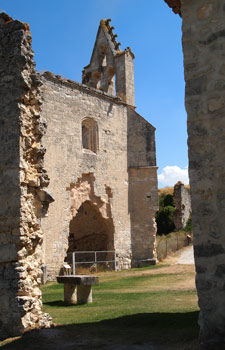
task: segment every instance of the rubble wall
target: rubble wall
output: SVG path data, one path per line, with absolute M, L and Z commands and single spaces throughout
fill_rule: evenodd
M 3 13 L 0 17 L 0 138 L 1 142 L 0 149 L 0 338 L 17 335 L 28 329 L 50 325 L 51 321 L 50 317 L 41 311 L 42 301 L 39 287 L 41 280 L 41 247 L 43 236 L 40 226 L 40 218 L 43 214 L 43 207 L 39 195 L 44 195 L 43 187 L 49 182 L 42 163 L 44 152 L 40 142 L 45 129 L 40 118 L 40 101 L 39 88 L 41 83 L 36 73 L 31 46 L 31 37 L 28 25 L 14 20 Z

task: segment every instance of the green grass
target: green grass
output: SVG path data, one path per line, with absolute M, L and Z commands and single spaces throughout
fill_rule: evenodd
M 191 289 L 181 289 L 179 283 L 194 278 L 194 273 L 191 268 L 184 273 L 178 268 L 161 265 L 149 268 L 100 274 L 100 284 L 93 287 L 93 303 L 84 305 L 76 305 L 66 306 L 63 301 L 63 285 L 55 283 L 48 283 L 42 287 L 43 297 L 43 309 L 53 317 L 53 322 L 57 325 L 56 329 L 58 334 L 62 331 L 64 335 L 57 339 L 51 338 L 48 343 L 42 332 L 36 335 L 35 331 L 27 334 L 20 339 L 7 345 L 0 345 L 7 349 L 28 349 L 31 341 L 34 349 L 57 349 L 61 349 L 60 342 L 73 341 L 75 336 L 81 339 L 85 338 L 88 342 L 87 349 L 100 337 L 104 343 L 110 342 L 122 344 L 140 344 L 154 342 L 158 344 L 172 344 L 174 349 L 181 349 L 180 344 L 196 341 L 198 334 L 198 328 L 197 324 L 198 310 L 196 291 Z M 197 349 L 192 343 L 190 349 Z
M 98 322 L 104 320 L 116 318 L 128 315 L 152 313 L 172 313 L 196 311 L 198 308 L 196 301 L 196 290 L 175 290 L 171 289 L 171 285 L 175 285 L 177 281 L 185 278 L 180 274 L 173 273 L 169 274 L 163 273 L 149 274 L 141 274 L 133 270 L 134 275 L 128 276 L 121 274 L 111 273 L 113 274 L 100 277 L 100 284 L 93 287 L 93 304 L 81 305 L 65 306 L 63 302 L 63 285 L 60 284 L 50 283 L 42 287 L 44 310 L 52 315 L 54 322 L 58 324 L 72 324 Z M 158 290 L 155 290 L 155 286 L 158 286 Z M 170 285 L 170 289 L 165 287 Z
M 44 307 L 44 311 L 50 313 L 53 318 L 53 321 L 58 324 L 67 324 L 97 322 L 104 320 L 116 318 L 127 315 L 132 315 L 142 313 L 168 312 L 170 313 L 196 311 L 196 305 L 193 305 L 193 296 L 195 301 L 196 292 L 192 291 L 169 291 L 147 292 L 140 292 L 120 293 L 119 289 L 115 292 L 106 292 L 109 290 L 112 283 L 109 283 L 103 292 L 100 288 L 94 288 L 93 293 L 94 302 L 92 304 L 68 306 L 65 306 L 63 302 L 63 290 L 61 286 L 55 285 L 48 286 L 43 298 Z

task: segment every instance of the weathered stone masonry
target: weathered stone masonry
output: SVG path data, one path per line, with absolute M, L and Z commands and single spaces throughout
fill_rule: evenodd
M 48 217 L 42 220 L 42 226 L 45 233 L 43 258 L 47 267 L 48 279 L 54 279 L 62 266 L 68 250 L 116 250 L 117 254 L 118 268 L 127 268 L 155 262 L 155 225 L 154 216 L 158 206 L 155 146 L 155 128 L 136 113 L 134 103 L 134 83 L 133 62 L 134 56 L 130 48 L 121 51 L 109 24 L 110 20 L 101 20 L 89 66 L 85 67 L 82 73 L 83 85 L 47 72 L 42 75 L 42 90 L 43 106 L 41 114 L 48 121 L 48 128 L 43 140 L 46 150 L 45 165 L 51 180 L 49 188 L 55 200 L 50 208 Z
M 176 209 L 174 213 L 174 222 L 176 229 L 176 230 L 180 230 L 184 228 L 185 228 L 186 225 L 191 214 L 191 208 L 190 189 L 186 187 L 185 187 L 183 183 L 179 181 L 175 184 L 174 188 L 174 192 L 173 196 L 174 200 L 174 204 Z
M 194 239 L 194 247 L 197 276 L 196 281 L 199 299 L 200 313 L 199 321 L 200 327 L 200 339 L 206 349 L 224 349 L 225 345 L 225 214 L 225 191 L 224 186 L 225 164 L 224 160 L 225 148 L 225 45 L 225 5 L 223 0 L 188 0 L 174 1 L 166 0 L 171 7 L 180 7 L 183 21 L 183 39 L 184 67 L 186 86 L 186 95 L 185 100 L 188 117 L 189 174 L 190 178 Z
M 47 195 L 43 188 L 48 185 L 48 177 L 43 167 L 43 160 L 44 150 L 41 145 L 41 138 L 45 131 L 45 123 L 40 117 L 40 88 L 41 82 L 35 71 L 31 46 L 31 37 L 28 25 L 14 20 L 5 14 L 0 14 L 0 152 L 0 338 L 19 334 L 25 329 L 29 329 L 37 327 L 50 325 L 50 317 L 41 311 L 42 303 L 39 287 L 41 275 L 41 247 L 43 236 L 40 226 L 40 217 L 45 215 L 48 204 L 53 199 Z

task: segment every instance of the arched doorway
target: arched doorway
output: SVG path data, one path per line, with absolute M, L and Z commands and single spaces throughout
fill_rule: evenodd
M 69 233 L 69 243 L 68 252 L 79 251 L 104 251 L 113 249 L 113 224 L 111 219 L 107 219 L 102 216 L 99 210 L 97 205 L 88 200 L 87 199 L 80 207 L 77 212 L 76 216 L 72 218 L 70 222 Z

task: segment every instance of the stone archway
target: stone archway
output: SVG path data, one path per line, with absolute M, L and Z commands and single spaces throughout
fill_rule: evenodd
M 111 209 L 111 200 L 112 194 L 109 186 L 103 185 L 104 192 L 101 191 L 101 196 L 97 196 L 95 192 L 95 177 L 93 173 L 87 173 L 78 178 L 77 182 L 70 185 L 68 189 L 70 192 L 71 218 L 69 226 L 69 231 L 67 255 L 66 260 L 70 260 L 70 253 L 77 251 L 110 251 L 114 250 L 114 227 Z M 108 260 L 108 254 L 104 253 L 101 260 Z M 82 254 L 86 260 L 87 256 L 86 256 Z
M 113 249 L 113 229 L 112 220 L 107 219 L 102 216 L 97 205 L 90 201 L 85 201 L 80 207 L 75 217 L 74 216 L 70 222 L 69 245 L 68 252 L 79 251 L 104 251 Z

